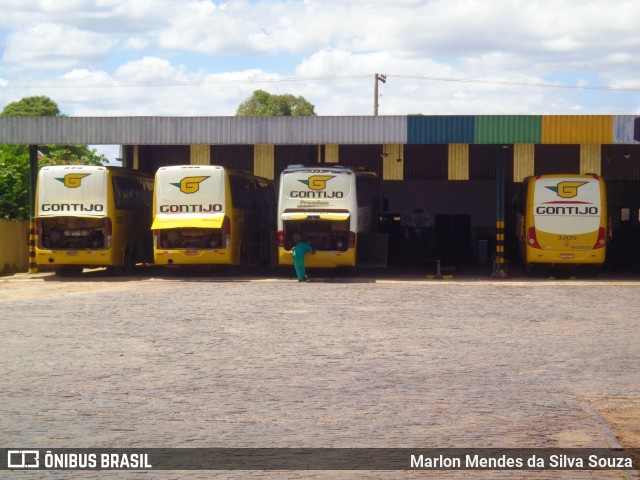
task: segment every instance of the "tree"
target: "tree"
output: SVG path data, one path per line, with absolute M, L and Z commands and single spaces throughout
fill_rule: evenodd
M 3 110 L 0 115 L 5 116 L 60 116 L 61 113 L 57 104 L 47 96 L 33 96 L 31 97 L 26 97 L 18 101 L 8 104 Z
M 29 219 L 29 156 L 28 145 L 0 145 L 0 218 L 7 219 Z M 63 164 L 80 164 L 101 165 L 107 161 L 106 157 L 100 154 L 84 145 L 40 145 L 39 150 L 39 167 Z M 33 96 L 9 104 L 0 112 L 0 116 L 62 116 L 58 106 L 54 101 L 45 96 Z
M 239 105 L 236 112 L 236 116 L 317 116 L 314 110 L 315 106 L 301 96 L 296 97 L 292 94 L 274 95 L 262 90 L 257 90 L 253 92 L 252 96 Z

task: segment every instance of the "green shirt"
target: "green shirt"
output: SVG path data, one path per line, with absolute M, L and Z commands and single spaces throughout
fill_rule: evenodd
M 301 241 L 296 244 L 293 251 L 293 256 L 296 257 L 304 258 L 305 255 L 309 252 L 313 251 L 313 248 L 309 243 Z

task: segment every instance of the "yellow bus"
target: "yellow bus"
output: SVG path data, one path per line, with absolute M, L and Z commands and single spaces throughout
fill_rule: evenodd
M 251 266 L 268 263 L 270 259 L 270 238 L 275 229 L 275 198 L 272 182 L 244 171 L 209 165 L 180 165 L 159 168 L 156 173 L 153 206 L 154 218 L 152 226 L 154 249 L 154 260 L 157 265 L 220 265 Z
M 381 191 L 377 174 L 342 166 L 315 166 L 291 165 L 280 174 L 278 210 L 278 265 L 293 265 L 292 249 L 299 240 L 310 241 L 317 253 L 306 257 L 306 266 L 325 268 L 365 266 L 386 266 L 386 236 L 376 232 L 380 214 Z
M 57 275 L 69 275 L 82 273 L 83 268 L 106 267 L 114 273 L 130 273 L 138 262 L 152 262 L 152 241 L 150 233 L 153 177 L 136 171 L 115 167 L 75 165 L 43 167 L 39 172 L 36 193 L 36 263 L 40 266 L 53 266 Z
M 559 267 L 578 266 L 597 267 L 604 264 L 608 239 L 608 220 L 605 181 L 597 175 L 574 175 L 559 174 L 529 177 L 524 180 L 519 200 L 518 227 L 519 242 L 525 270 L 530 270 L 537 265 L 555 266 Z

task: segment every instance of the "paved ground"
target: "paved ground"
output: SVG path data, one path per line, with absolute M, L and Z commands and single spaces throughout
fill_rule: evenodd
M 10 446 L 71 447 L 594 447 L 637 446 L 640 438 L 640 277 L 593 280 L 489 280 L 485 277 L 461 276 L 448 281 L 427 281 L 424 276 L 331 278 L 300 284 L 284 276 L 237 277 L 176 275 L 153 271 L 139 277 L 113 279 L 96 272 L 65 280 L 46 274 L 0 277 L 0 430 L 3 444 Z M 618 471 L 530 472 L 220 472 L 214 478 L 551 478 L 592 479 L 636 478 Z M 155 472 L 102 475 L 115 478 L 213 478 L 214 472 Z M 68 474 L 40 475 L 44 478 L 67 478 Z M 21 477 L 39 478 L 37 473 Z

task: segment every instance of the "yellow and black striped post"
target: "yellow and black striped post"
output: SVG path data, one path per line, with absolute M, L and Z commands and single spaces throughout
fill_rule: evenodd
M 506 173 L 505 156 L 508 146 L 498 145 L 496 148 L 496 187 L 497 198 L 496 203 L 496 246 L 494 270 L 492 277 L 497 278 L 509 278 L 506 272 L 505 251 L 505 213 L 506 191 Z
M 35 219 L 32 217 L 29 224 L 28 246 L 29 256 L 29 273 L 31 274 L 38 273 L 38 269 L 36 259 L 36 253 L 35 249 L 36 245 Z
M 35 216 L 36 207 L 35 203 L 36 189 L 38 170 L 38 149 L 37 145 L 30 145 L 29 148 L 30 170 L 30 218 L 28 243 L 29 257 L 29 273 L 38 273 L 36 258 L 36 253 L 35 249 L 36 245 Z
M 505 221 L 496 221 L 496 251 L 495 270 L 494 275 L 499 276 L 506 276 L 505 259 Z

